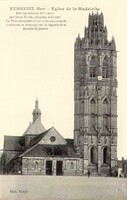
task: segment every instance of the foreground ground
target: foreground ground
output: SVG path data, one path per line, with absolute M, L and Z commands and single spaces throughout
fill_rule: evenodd
M 0 176 L 0 200 L 127 200 L 127 179 L 123 178 L 89 177 L 91 178 L 83 177 L 66 177 L 40 176 Z

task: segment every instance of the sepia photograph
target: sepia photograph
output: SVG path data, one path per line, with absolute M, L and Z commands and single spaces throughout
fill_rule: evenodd
M 127 4 L 125 0 L 121 1 L 109 0 L 105 1 L 99 0 L 70 0 L 66 1 L 60 0 L 0 0 L 0 87 L 0 200 L 116 200 L 127 200 L 127 135 L 126 131 L 127 115 L 126 91 L 127 79 L 127 61 L 126 57 L 127 51 Z

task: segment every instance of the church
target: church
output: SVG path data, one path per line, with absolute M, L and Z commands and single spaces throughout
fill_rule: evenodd
M 4 151 L 3 155 L 4 161 L 4 173 L 14 174 L 41 175 L 82 175 L 82 164 L 83 160 L 80 156 L 77 156 L 73 146 L 73 139 L 66 139 L 53 127 L 47 130 L 45 128 L 41 122 L 41 111 L 39 108 L 39 102 L 37 99 L 35 102 L 35 107 L 32 114 L 33 116 L 33 122 L 29 124 L 28 128 L 26 130 L 22 136 L 4 136 Z
M 35 100 L 35 107 L 33 111 L 33 121 L 28 127 L 22 136 L 4 136 L 4 149 L 2 157 L 3 169 L 4 174 L 42 175 L 87 175 L 89 171 L 92 176 L 117 176 L 117 62 L 117 54 L 114 36 L 109 42 L 107 28 L 104 24 L 104 18 L 103 13 L 93 13 L 89 14 L 88 25 L 84 31 L 84 36 L 82 39 L 79 34 L 74 45 L 74 134 L 73 139 L 66 139 L 53 127 L 47 130 L 45 128 L 41 122 L 41 111 L 39 108 L 39 101 Z

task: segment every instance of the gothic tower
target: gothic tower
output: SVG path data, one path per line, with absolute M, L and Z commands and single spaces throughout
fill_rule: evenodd
M 104 24 L 104 19 L 103 14 L 95 14 L 91 13 L 93 14 L 89 14 L 88 27 L 85 27 L 84 33 L 84 37 L 82 38 L 78 35 L 75 42 L 74 55 L 74 143 L 76 150 L 76 152 L 84 157 L 84 174 L 88 172 L 88 170 L 94 175 L 101 175 L 108 176 L 116 174 L 117 158 L 117 96 L 116 92 L 117 88 L 117 73 L 116 64 L 117 54 L 114 37 L 113 36 L 111 41 L 108 41 L 108 34 L 106 26 Z

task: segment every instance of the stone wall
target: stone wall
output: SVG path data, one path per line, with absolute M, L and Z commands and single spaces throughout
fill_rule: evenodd
M 83 175 L 83 159 L 77 158 L 69 158 L 53 157 L 44 157 L 40 158 L 32 157 L 24 157 L 26 158 L 22 158 L 22 174 L 26 175 L 46 175 L 46 161 L 52 161 L 52 175 L 56 175 L 56 169 L 57 161 L 61 161 L 63 162 L 62 167 L 62 175 L 66 175 L 64 176 L 71 175 Z
M 26 174 L 41 175 L 45 175 L 45 167 L 44 169 L 45 165 L 45 160 L 41 158 L 22 158 L 22 174 Z

